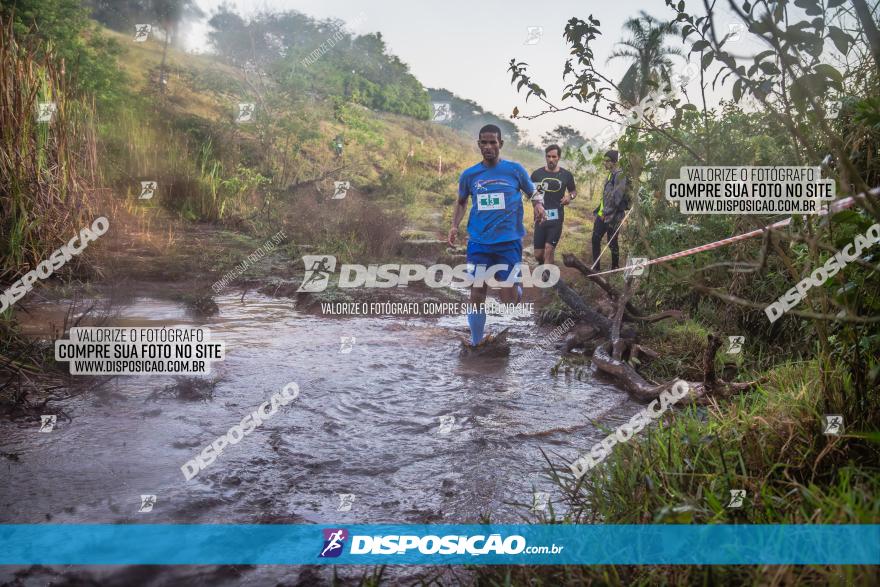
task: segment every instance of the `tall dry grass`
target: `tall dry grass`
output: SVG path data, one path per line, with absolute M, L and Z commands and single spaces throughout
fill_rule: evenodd
M 94 120 L 94 104 L 71 99 L 65 86 L 64 63 L 53 58 L 51 50 L 39 58 L 35 49 L 23 46 L 14 36 L 11 23 L 0 20 L 0 280 L 7 282 L 32 269 L 83 226 L 91 224 L 93 217 L 90 195 L 98 177 L 96 138 Z M 42 102 L 54 102 L 58 108 L 49 123 L 37 122 L 38 105 Z
M 107 215 L 103 210 L 96 210 L 94 186 L 98 183 L 97 144 L 94 120 L 95 104 L 71 98 L 65 86 L 64 62 L 54 58 L 51 50 L 37 51 L 20 43 L 13 34 L 12 23 L 0 18 L 0 288 L 4 289 L 19 276 L 33 269 L 82 228 L 91 224 L 96 216 Z M 10 310 L 0 316 L 0 414 L 27 404 L 27 393 L 21 384 L 46 371 L 47 348 L 21 335 Z M 38 105 L 42 102 L 55 102 L 57 109 L 48 123 L 38 122 Z M 84 262 L 79 256 L 71 265 L 75 267 Z

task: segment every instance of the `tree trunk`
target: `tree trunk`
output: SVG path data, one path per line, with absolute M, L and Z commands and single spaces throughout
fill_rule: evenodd
M 721 345 L 721 339 L 709 333 L 708 337 L 706 350 L 704 354 L 703 363 L 704 374 L 703 381 L 707 389 L 714 389 L 718 383 L 718 381 L 715 370 L 715 357 Z
M 870 8 L 864 0 L 851 0 L 863 30 L 869 42 L 872 55 L 879 70 L 880 68 L 880 33 L 873 19 Z
M 612 321 L 603 315 L 590 308 L 573 289 L 568 286 L 561 278 L 554 287 L 561 299 L 582 319 L 595 328 L 605 337 L 610 337 L 612 325 Z M 636 337 L 636 331 L 629 326 L 622 326 L 620 329 L 620 335 L 625 338 L 631 339 Z
M 633 281 L 632 277 L 627 277 L 625 281 L 624 291 L 617 302 L 617 307 L 612 326 L 611 334 L 612 350 L 613 348 L 612 357 L 616 360 L 621 360 L 626 345 L 620 340 L 620 332 L 626 305 L 634 290 Z

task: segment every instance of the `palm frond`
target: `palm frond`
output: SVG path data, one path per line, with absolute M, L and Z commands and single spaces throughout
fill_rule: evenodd
M 619 58 L 631 58 L 635 60 L 639 59 L 639 54 L 634 51 L 620 50 L 616 50 L 607 58 L 606 63 L 614 59 Z
M 620 97 L 623 102 L 633 104 L 649 92 L 648 80 L 669 79 L 669 72 L 674 65 L 668 56 L 682 56 L 682 51 L 678 48 L 665 46 L 666 36 L 677 35 L 679 28 L 677 24 L 658 20 L 644 11 L 640 11 L 639 16 L 625 20 L 623 28 L 630 34 L 630 38 L 617 42 L 617 49 L 611 53 L 606 62 L 621 58 L 629 59 L 633 62 L 618 84 Z

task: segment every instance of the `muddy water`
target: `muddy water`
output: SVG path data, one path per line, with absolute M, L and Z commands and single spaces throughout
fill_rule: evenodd
M 206 321 L 195 321 L 173 303 L 140 298 L 122 310 L 114 326 L 205 325 L 226 347 L 227 359 L 214 365 L 212 376 L 218 380 L 211 402 L 147 401 L 148 395 L 174 382 L 171 376 L 120 377 L 92 393 L 88 392 L 58 405 L 72 420 L 60 419 L 53 433 L 39 433 L 34 422 L 0 422 L 0 452 L 19 454 L 17 461 L 0 457 L 0 522 L 11 523 L 477 523 L 484 514 L 497 523 L 537 519 L 528 511 L 536 493 L 546 492 L 558 512 L 558 495 L 546 478 L 541 450 L 568 463 L 602 437 L 591 421 L 612 425 L 627 419 L 639 409 L 625 393 L 605 383 L 550 376 L 557 351 L 540 351 L 528 366 L 512 367 L 507 359 L 460 360 L 455 332 L 465 332 L 464 316 L 431 318 L 377 317 L 328 318 L 296 312 L 290 301 L 250 295 L 243 300 L 234 295 L 219 298 L 220 315 Z M 298 383 L 301 395 L 190 481 L 186 481 L 179 467 L 290 381 Z M 550 329 L 537 329 L 530 318 L 489 316 L 488 330 L 511 326 L 512 359 L 544 340 Z M 292 572 L 277 566 L 210 576 L 211 584 L 235 584 L 260 577 L 271 585 Z M 149 571 L 150 585 L 183 579 L 196 571 L 179 568 Z M 35 310 L 33 333 L 43 329 L 60 307 Z M 132 572 L 118 569 L 81 571 L 112 582 Z M 142 493 L 158 496 L 152 513 L 138 513 Z M 340 353 L 340 337 L 355 337 L 350 353 Z M 350 510 L 340 511 L 340 494 L 353 494 Z M 0 579 L 10 578 L 11 569 L 0 569 Z M 197 577 L 212 572 L 200 566 Z

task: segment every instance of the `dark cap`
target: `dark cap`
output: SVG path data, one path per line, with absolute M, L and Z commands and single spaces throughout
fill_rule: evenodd
M 604 157 L 611 160 L 613 163 L 617 163 L 619 158 L 619 154 L 617 150 L 610 150 L 605 153 Z

